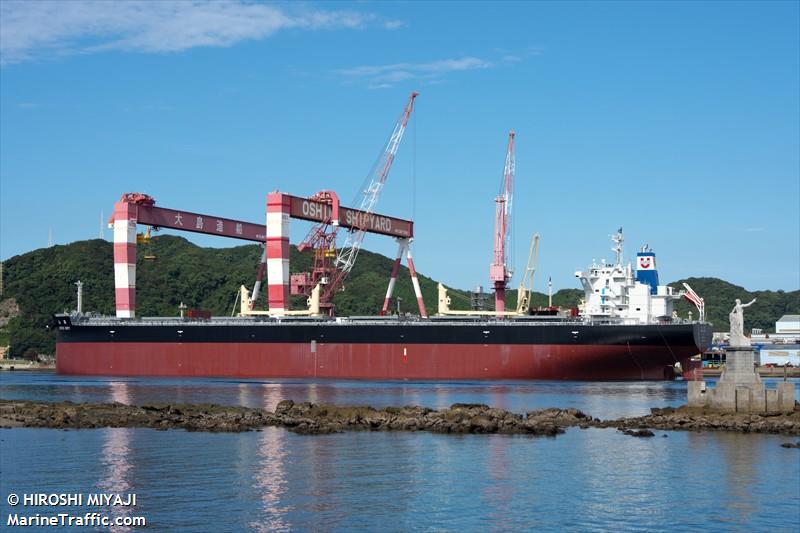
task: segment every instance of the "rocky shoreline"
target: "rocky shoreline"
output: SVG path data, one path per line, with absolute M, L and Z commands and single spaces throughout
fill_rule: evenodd
M 31 427 L 36 428 L 79 429 L 113 427 L 141 427 L 161 430 L 182 429 L 189 431 L 234 432 L 257 430 L 266 427 L 282 427 L 299 434 L 326 434 L 347 431 L 422 431 L 459 434 L 516 434 L 542 436 L 556 436 L 570 427 L 591 428 L 614 428 L 636 437 L 653 437 L 652 430 L 719 431 L 792 435 L 800 436 L 800 408 L 796 405 L 793 413 L 744 414 L 711 412 L 707 410 L 686 408 L 654 408 L 649 415 L 608 420 L 594 418 L 576 409 L 539 409 L 520 414 L 479 404 L 454 404 L 449 408 L 438 410 L 414 406 L 377 409 L 367 406 L 340 406 L 285 400 L 279 403 L 274 412 L 265 409 L 209 404 L 155 404 L 136 406 L 113 403 L 85 403 L 0 400 L 0 428 Z

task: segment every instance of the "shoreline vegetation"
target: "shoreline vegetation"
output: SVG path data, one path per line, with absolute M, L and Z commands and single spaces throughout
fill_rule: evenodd
M 479 404 L 454 404 L 448 408 L 437 410 L 415 406 L 375 408 L 367 406 L 341 406 L 282 400 L 273 412 L 265 409 L 211 404 L 148 404 L 139 406 L 116 403 L 88 403 L 0 400 L 0 428 L 24 428 L 82 429 L 117 427 L 140 427 L 160 430 L 181 429 L 188 431 L 229 432 L 258 431 L 265 427 L 282 427 L 299 434 L 313 435 L 337 433 L 345 431 L 423 431 L 448 434 L 514 434 L 538 436 L 555 436 L 565 432 L 567 428 L 615 428 L 634 437 L 653 437 L 652 430 L 719 431 L 800 436 L 800 404 L 796 403 L 793 412 L 756 414 L 725 413 L 687 407 L 669 408 L 652 408 L 648 415 L 607 420 L 595 418 L 577 409 L 545 408 L 520 414 Z

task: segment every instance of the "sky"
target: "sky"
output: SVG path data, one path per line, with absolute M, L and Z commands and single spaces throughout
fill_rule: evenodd
M 151 194 L 161 206 L 256 222 L 265 220 L 265 194 L 276 189 L 301 197 L 332 188 L 350 206 L 394 126 L 411 91 L 419 91 L 413 114 L 376 212 L 415 220 L 414 259 L 417 270 L 455 288 L 489 286 L 495 199 L 501 184 L 508 131 L 516 131 L 516 169 L 510 263 L 517 272 L 510 285 L 516 286 L 525 267 L 531 234 L 541 233 L 535 288 L 543 292 L 551 276 L 554 290 L 580 287 L 574 273 L 595 260 L 613 259 L 609 235 L 624 227 L 627 260 L 645 243 L 655 250 L 662 282 L 697 276 L 716 276 L 751 290 L 800 289 L 800 3 L 795 1 L 754 2 L 434 2 L 270 3 L 250 1 L 215 2 L 26 2 L 0 1 L 0 258 L 4 259 L 48 245 L 100 237 L 101 213 L 107 218 L 120 194 L 133 191 Z M 390 238 L 369 235 L 364 247 L 393 257 L 397 245 Z M 201 246 L 235 246 L 242 242 L 183 234 Z M 308 222 L 292 221 L 292 243 L 298 243 L 309 229 Z

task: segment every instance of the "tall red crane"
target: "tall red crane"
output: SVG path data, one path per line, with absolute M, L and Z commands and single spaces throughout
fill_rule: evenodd
M 510 247 L 511 233 L 510 227 L 514 184 L 515 167 L 514 144 L 515 134 L 513 130 L 509 132 L 507 152 L 505 161 L 504 172 L 499 194 L 495 199 L 496 205 L 494 236 L 494 252 L 493 261 L 490 266 L 490 279 L 493 283 L 495 291 L 495 310 L 499 315 L 505 312 L 505 293 L 507 282 L 511 279 L 513 272 L 508 267 L 507 251 Z

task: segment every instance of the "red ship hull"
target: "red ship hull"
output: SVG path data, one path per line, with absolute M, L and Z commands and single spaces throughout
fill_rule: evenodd
M 666 352 L 663 345 L 569 345 L 417 344 L 407 345 L 374 343 L 332 344 L 319 343 L 311 349 L 307 343 L 244 343 L 116 342 L 112 343 L 70 342 L 57 345 L 57 369 L 59 373 L 77 375 L 274 378 L 318 378 L 392 380 L 655 380 L 673 379 L 673 363 L 680 362 L 684 368 L 689 368 L 689 358 L 699 352 L 694 346 L 675 347 Z

